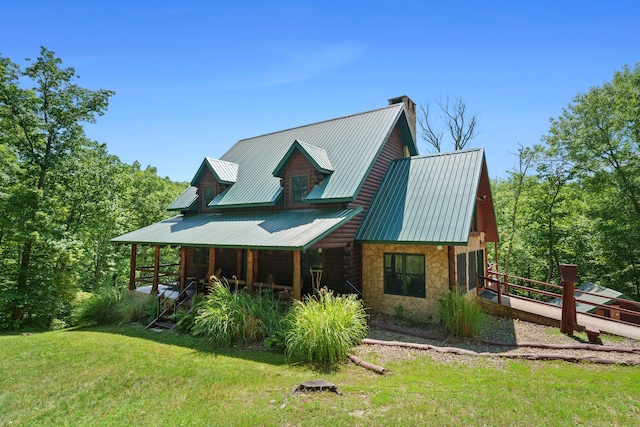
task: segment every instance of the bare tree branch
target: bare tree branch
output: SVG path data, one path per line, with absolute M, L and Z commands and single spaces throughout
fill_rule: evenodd
M 428 103 L 420 106 L 422 115 L 417 118 L 422 132 L 421 138 L 438 153 L 442 150 L 444 131 L 436 125 L 438 122 L 442 123 L 450 135 L 454 150 L 461 150 L 465 148 L 470 140 L 474 138 L 478 133 L 477 126 L 479 122 L 477 115 L 468 115 L 466 102 L 461 98 L 457 97 L 452 102 L 448 96 L 444 99 L 438 98 L 436 102 L 440 110 L 440 115 L 434 118 Z

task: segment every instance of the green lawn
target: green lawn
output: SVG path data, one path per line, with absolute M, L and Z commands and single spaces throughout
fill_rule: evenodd
M 631 367 L 545 362 L 507 361 L 503 364 L 475 363 L 470 365 L 436 363 L 427 355 L 395 363 L 386 363 L 389 375 L 379 376 L 348 363 L 333 372 L 323 372 L 303 366 L 286 365 L 281 354 L 251 350 L 214 351 L 202 340 L 166 333 L 145 332 L 133 327 L 115 327 L 0 336 L 0 426 L 63 426 L 138 425 L 143 426 L 312 425 L 389 425 L 393 426 L 422 425 L 462 426 L 477 425 L 502 426 L 636 425 L 640 417 L 640 368 Z M 343 396 L 327 393 L 291 395 L 292 389 L 303 380 L 323 378 L 340 386 Z

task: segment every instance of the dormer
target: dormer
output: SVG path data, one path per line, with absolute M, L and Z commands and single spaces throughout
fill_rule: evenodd
M 198 196 L 198 212 L 205 212 L 210 210 L 209 205 L 214 198 L 225 191 L 236 182 L 238 174 L 238 165 L 233 163 L 206 157 L 191 182 L 191 186 L 196 188 L 196 192 Z
M 308 194 L 315 187 L 323 183 L 333 172 L 334 168 L 327 152 L 323 149 L 301 141 L 295 140 L 280 161 L 273 172 L 273 176 L 281 178 L 281 186 L 284 190 L 284 203 L 286 208 L 308 207 L 309 203 L 306 199 Z

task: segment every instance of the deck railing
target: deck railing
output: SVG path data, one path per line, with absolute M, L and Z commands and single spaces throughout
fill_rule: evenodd
M 487 276 L 478 275 L 479 283 L 484 283 L 484 287 L 478 286 L 477 292 L 488 289 L 497 293 L 498 304 L 502 304 L 503 296 L 522 299 L 557 307 L 561 307 L 561 305 L 550 303 L 553 299 L 563 301 L 562 286 L 494 271 L 488 271 Z M 600 318 L 635 326 L 640 326 L 640 311 L 629 310 L 618 305 L 627 304 L 639 306 L 640 302 L 621 298 L 607 297 L 587 291 L 583 291 L 576 288 L 575 293 L 612 300 L 615 306 L 601 304 L 574 296 L 575 303 L 581 303 L 611 312 L 617 312 L 637 319 L 637 323 L 628 322 L 615 317 L 609 317 L 599 314 L 584 312 L 579 313 L 592 317 Z

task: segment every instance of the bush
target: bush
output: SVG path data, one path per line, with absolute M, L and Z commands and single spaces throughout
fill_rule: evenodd
M 343 361 L 348 355 L 349 351 L 368 335 L 368 327 L 366 321 L 367 316 L 362 304 L 354 295 L 342 296 L 334 296 L 332 292 L 325 289 L 316 297 L 307 297 L 301 302 L 296 300 L 284 320 L 284 327 L 285 355 L 288 360 L 295 360 L 314 363 L 333 363 Z
M 80 300 L 72 312 L 71 319 L 73 324 L 82 326 L 123 324 L 141 321 L 148 321 L 150 313 L 154 311 L 155 304 L 157 303 L 156 299 L 148 295 L 132 293 L 124 289 L 116 288 L 108 288 L 93 294 Z
M 215 346 L 229 346 L 233 344 L 243 344 L 261 341 L 268 336 L 272 335 L 278 329 L 282 315 L 282 306 L 280 300 L 271 293 L 266 291 L 253 296 L 246 292 L 232 292 L 227 284 L 217 283 L 212 287 L 211 291 L 198 306 L 196 317 L 191 331 L 193 335 L 207 337 Z
M 115 288 L 104 289 L 81 301 L 78 304 L 74 309 L 71 316 L 73 324 L 83 326 L 116 324 L 118 321 L 117 307 L 124 297 L 124 290 Z
M 450 290 L 439 300 L 439 309 L 440 321 L 446 332 L 455 336 L 463 336 L 468 337 L 473 335 L 481 325 L 484 320 L 484 313 L 474 299 L 466 298 L 465 295 L 457 291 Z

